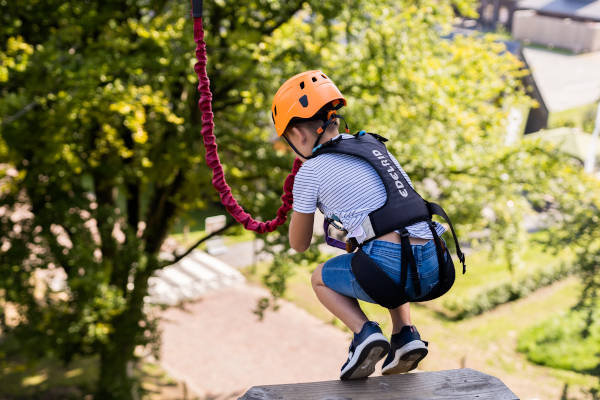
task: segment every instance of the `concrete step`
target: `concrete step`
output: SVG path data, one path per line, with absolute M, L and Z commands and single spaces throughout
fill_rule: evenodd
M 195 250 L 177 263 L 159 270 L 149 280 L 149 288 L 146 302 L 152 304 L 175 305 L 183 301 L 189 301 L 201 298 L 205 293 L 245 282 L 245 278 L 238 270 L 215 258 L 199 250 Z

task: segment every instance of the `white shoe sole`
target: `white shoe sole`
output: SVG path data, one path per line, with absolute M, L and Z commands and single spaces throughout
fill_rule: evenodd
M 428 354 L 428 349 L 422 340 L 414 340 L 395 350 L 394 360 L 382 368 L 382 374 L 385 375 L 396 374 L 408 372 L 416 368 L 421 360 Z
M 351 359 L 341 372 L 340 377 L 341 380 L 346 380 L 366 378 L 375 371 L 375 366 L 382 358 L 386 356 L 390 348 L 390 344 L 382 333 L 375 333 L 371 335 L 356 348 Z

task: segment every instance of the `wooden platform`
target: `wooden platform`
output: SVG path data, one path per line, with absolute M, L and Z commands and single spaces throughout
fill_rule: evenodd
M 497 378 L 469 368 L 434 372 L 413 373 L 397 375 L 376 377 L 362 380 L 348 381 L 330 381 L 281 385 L 259 386 L 253 387 L 238 400 L 391 400 L 439 400 L 443 399 L 462 400 L 470 399 L 485 400 L 518 400 L 517 396 Z

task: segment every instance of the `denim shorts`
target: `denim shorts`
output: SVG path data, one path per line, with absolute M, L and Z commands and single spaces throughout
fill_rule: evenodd
M 368 302 L 375 303 L 362 289 L 355 278 L 351 268 L 351 260 L 354 254 L 350 253 L 337 256 L 327 261 L 322 268 L 322 279 L 325 285 L 340 294 Z M 394 282 L 399 284 L 401 279 L 401 244 L 384 241 L 375 240 L 363 245 L 362 250 L 371 257 Z M 422 295 L 426 295 L 439 281 L 439 268 L 434 240 L 431 240 L 424 244 L 411 246 L 416 263 L 422 290 Z M 413 285 L 413 272 L 409 269 L 405 290 L 409 296 L 415 297 L 415 289 Z M 444 255 L 447 261 L 447 251 Z

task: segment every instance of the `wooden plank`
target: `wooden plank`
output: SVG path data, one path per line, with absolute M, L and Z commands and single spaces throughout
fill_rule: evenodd
M 497 378 L 471 369 L 461 369 L 433 372 L 413 373 L 397 375 L 376 377 L 362 380 L 344 381 L 331 381 L 254 387 L 237 400 L 391 400 L 441 400 L 445 399 L 460 400 L 472 399 L 483 400 L 518 400 L 518 397 Z

